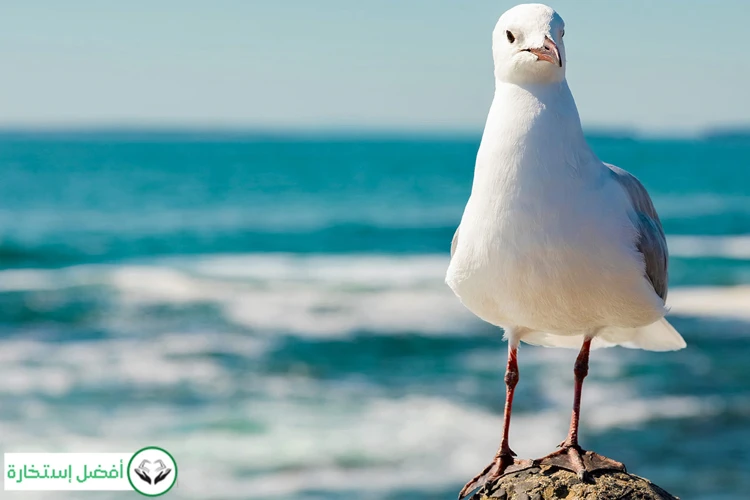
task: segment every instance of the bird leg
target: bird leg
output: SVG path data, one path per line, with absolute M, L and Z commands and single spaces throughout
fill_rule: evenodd
M 573 408 L 568 436 L 566 440 L 562 443 L 562 446 L 578 446 L 578 437 L 580 414 L 580 409 L 582 390 L 582 386 L 585 378 L 588 374 L 590 346 L 592 339 L 586 338 L 578 355 L 574 367 L 575 383 Z
M 505 377 L 506 391 L 503 426 L 503 433 L 500 446 L 492 462 L 464 486 L 459 494 L 459 500 L 463 499 L 476 489 L 488 482 L 496 479 L 507 473 L 524 469 L 533 466 L 532 460 L 524 460 L 513 458 L 517 455 L 509 448 L 509 432 L 514 392 L 519 379 L 519 373 L 517 359 L 517 345 L 510 341 L 508 358 Z
M 575 384 L 574 400 L 571 421 L 568 436 L 559 446 L 560 450 L 552 453 L 541 459 L 534 461 L 539 465 L 545 465 L 556 466 L 576 473 L 582 481 L 590 478 L 590 473 L 599 470 L 618 470 L 625 471 L 625 466 L 621 463 L 593 452 L 583 450 L 579 445 L 578 438 L 581 396 L 583 382 L 588 373 L 590 347 L 592 338 L 586 337 L 574 365 Z

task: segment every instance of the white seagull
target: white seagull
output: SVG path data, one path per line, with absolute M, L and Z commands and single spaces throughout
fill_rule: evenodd
M 623 468 L 622 464 L 579 448 L 578 427 L 582 382 L 588 371 L 589 349 L 615 345 L 658 351 L 678 350 L 686 345 L 679 333 L 664 319 L 667 290 L 667 245 L 660 221 L 646 189 L 632 174 L 600 160 L 586 143 L 575 102 L 565 77 L 564 21 L 552 8 L 541 4 L 527 4 L 514 7 L 501 16 L 493 32 L 495 92 L 477 156 L 471 193 L 451 247 L 451 259 L 445 280 L 464 305 L 481 319 L 504 329 L 509 348 L 505 381 L 507 386 L 502 443 L 492 463 L 462 489 L 461 498 L 488 480 L 530 464 L 517 458 L 507 443 L 514 390 L 518 380 L 517 349 L 520 341 L 542 346 L 581 348 L 575 364 L 575 392 L 570 431 L 560 450 L 538 461 L 573 470 L 583 478 L 596 469 Z

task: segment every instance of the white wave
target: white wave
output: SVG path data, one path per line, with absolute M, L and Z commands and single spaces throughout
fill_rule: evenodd
M 228 318 L 234 322 L 254 330 L 272 332 L 280 331 L 298 335 L 325 336 L 343 336 L 360 331 L 395 333 L 402 332 L 418 332 L 426 334 L 445 334 L 466 332 L 479 323 L 449 291 L 423 290 L 398 290 L 351 293 L 344 291 L 327 291 L 315 289 L 286 288 L 280 287 L 272 290 L 246 292 L 231 299 L 223 305 Z
M 615 428 L 637 428 L 648 422 L 658 420 L 687 418 L 712 415 L 720 412 L 724 409 L 722 404 L 713 397 L 679 396 L 664 395 L 647 398 L 640 396 L 632 383 L 623 382 L 620 372 L 627 367 L 627 361 L 615 350 L 598 350 L 591 358 L 590 374 L 584 385 L 584 407 L 585 417 L 582 424 L 587 431 L 600 432 Z M 531 364 L 539 374 L 539 389 L 549 402 L 559 408 L 568 408 L 571 402 L 573 393 L 573 355 L 568 354 L 564 362 L 559 350 L 547 349 L 533 352 Z
M 723 405 L 711 398 L 702 398 L 691 396 L 666 396 L 648 399 L 622 398 L 618 401 L 605 406 L 591 405 L 586 414 L 587 427 L 600 431 L 615 428 L 636 428 L 642 426 L 644 422 L 659 420 L 687 418 L 702 416 L 710 416 L 719 413 L 723 410 Z M 590 388 L 586 387 L 588 400 L 589 398 Z M 609 392 L 613 389 L 608 386 L 605 390 Z
M 501 433 L 501 415 L 469 404 L 433 396 L 384 397 L 379 389 L 357 379 L 326 382 L 303 376 L 247 374 L 241 376 L 213 360 L 207 353 L 247 353 L 248 360 L 265 345 L 264 339 L 219 332 L 173 333 L 156 336 L 61 344 L 20 339 L 0 341 L 0 407 L 13 410 L 0 412 L 0 448 L 9 451 L 98 451 L 135 450 L 148 443 L 163 446 L 178 458 L 181 476 L 179 488 L 169 495 L 184 500 L 246 498 L 249 490 L 256 497 L 297 498 L 307 491 L 346 491 L 354 485 L 361 498 L 376 497 L 390 491 L 412 489 L 427 493 L 462 484 L 493 457 Z M 585 389 L 582 438 L 612 429 L 636 427 L 648 421 L 709 416 L 722 409 L 713 399 L 670 395 L 645 399 L 618 376 L 627 362 L 615 351 L 597 351 Z M 539 457 L 549 452 L 566 435 L 572 394 L 572 363 L 575 352 L 527 347 L 521 351 L 522 384 L 536 384 L 547 404 L 536 405 L 532 413 L 517 405 L 512 426 L 512 445 L 521 457 Z M 178 392 L 186 388 L 205 396 L 210 403 L 188 408 L 166 402 L 143 402 L 138 398 L 103 412 L 98 396 L 69 406 L 63 398 L 74 390 L 116 396 L 124 390 L 150 394 Z M 502 354 L 477 351 L 466 356 L 473 369 L 500 370 Z M 235 397 L 250 388 L 259 396 L 245 399 Z M 605 454 L 616 456 L 616 450 L 602 450 Z M 498 403 L 502 397 L 502 387 L 497 388 Z
M 430 334 L 442 334 L 466 331 L 478 322 L 460 303 L 442 281 L 447 261 L 442 257 L 429 255 L 417 257 L 369 256 L 347 257 L 323 256 L 249 255 L 245 256 L 218 256 L 191 261 L 172 261 L 173 268 L 127 266 L 113 270 L 109 280 L 127 302 L 133 304 L 201 302 L 216 303 L 224 312 L 226 319 L 254 331 L 312 336 L 343 336 L 359 331 L 384 332 L 420 332 Z
M 500 428 L 499 416 L 436 399 L 415 397 L 398 400 L 374 400 L 366 402 L 328 400 L 326 406 L 278 401 L 257 401 L 244 407 L 241 418 L 257 421 L 267 430 L 262 433 L 239 433 L 211 428 L 229 419 L 221 412 L 195 411 L 188 415 L 175 408 L 152 406 L 109 412 L 104 419 L 99 408 L 81 407 L 66 415 L 54 415 L 54 407 L 43 403 L 36 406 L 35 415 L 22 425 L 0 420 L 0 442 L 5 450 L 58 451 L 93 451 L 134 450 L 156 439 L 178 459 L 181 485 L 169 495 L 184 499 L 247 498 L 247 492 L 252 492 L 254 498 L 269 496 L 285 498 L 310 490 L 340 491 L 352 488 L 362 492 L 380 492 L 409 487 L 428 490 L 458 483 L 476 473 L 493 455 Z M 541 453 L 565 426 L 551 426 L 546 416 L 526 416 L 515 429 L 526 450 L 532 449 Z M 159 433 L 176 422 L 193 430 L 189 434 Z
M 745 260 L 750 259 L 750 235 L 724 236 L 682 235 L 668 237 L 668 243 L 670 255 L 681 257 L 717 257 L 731 259 Z
M 0 290 L 42 293 L 51 289 L 79 286 L 103 287 L 112 289 L 111 299 L 115 301 L 115 313 L 106 320 L 117 323 L 120 329 L 136 332 L 141 321 L 148 321 L 143 309 L 156 305 L 189 306 L 193 304 L 209 304 L 218 309 L 224 320 L 255 332 L 306 336 L 339 337 L 362 331 L 391 333 L 416 332 L 432 335 L 475 333 L 482 323 L 466 310 L 442 280 L 448 259 L 439 255 L 405 256 L 361 255 L 355 256 L 300 256 L 281 254 L 248 254 L 162 259 L 150 264 L 128 265 L 87 265 L 54 270 L 0 270 Z M 750 287 L 676 287 L 671 289 L 668 301 L 672 314 L 750 320 Z M 742 253 L 736 247 L 733 253 L 738 256 Z
M 306 491 L 345 491 L 352 488 L 363 494 L 409 489 L 427 492 L 461 484 L 482 468 L 494 455 L 501 433 L 501 416 L 478 408 L 433 397 L 416 396 L 398 399 L 363 398 L 331 391 L 317 394 L 319 400 L 292 398 L 259 399 L 228 412 L 218 408 L 200 408 L 187 413 L 176 407 L 153 405 L 119 409 L 104 416 L 95 405 L 81 405 L 60 416 L 49 402 L 28 403 L 28 420 L 22 423 L 0 420 L 0 442 L 5 450 L 90 451 L 134 450 L 155 440 L 178 458 L 181 477 L 176 499 L 246 498 L 248 490 L 256 497 L 292 498 Z M 632 399 L 622 404 L 623 394 L 601 385 L 598 392 L 609 396 L 596 398 L 596 384 L 589 384 L 586 395 L 583 439 L 594 433 L 656 419 L 686 418 L 713 414 L 708 401 L 696 398 Z M 521 457 L 539 457 L 549 452 L 566 435 L 569 411 L 561 409 L 530 413 L 516 412 L 512 425 L 512 445 Z M 238 432 L 225 424 L 252 423 L 263 432 Z
M 76 390 L 118 390 L 123 387 L 143 389 L 154 389 L 184 386 L 195 392 L 215 395 L 238 390 L 238 381 L 232 380 L 232 374 L 206 354 L 227 353 L 246 358 L 249 364 L 268 348 L 266 341 L 240 334 L 217 332 L 185 332 L 138 338 L 121 338 L 90 342 L 77 342 L 58 344 L 26 340 L 6 340 L 0 343 L 0 394 L 65 396 Z
M 359 408 L 346 401 L 328 403 L 324 414 L 317 407 L 295 412 L 273 404 L 265 408 L 248 408 L 262 421 L 276 420 L 269 433 L 255 438 L 250 446 L 236 447 L 236 456 L 226 457 L 225 450 L 234 437 L 230 434 L 205 434 L 196 445 L 205 451 L 207 457 L 274 471 L 249 481 L 246 486 L 259 493 L 286 497 L 308 489 L 343 490 L 354 484 L 363 489 L 385 491 L 401 488 L 436 488 L 457 483 L 474 474 L 493 456 L 501 427 L 500 416 L 437 398 L 411 397 L 397 400 L 374 399 Z M 563 432 L 565 425 L 550 425 L 549 414 L 525 415 L 514 430 L 518 437 L 520 451 L 540 454 L 555 438 L 556 431 Z M 346 468 L 346 463 L 364 462 L 364 466 Z M 338 422 L 334 427 L 330 425 L 331 420 Z
M 31 269 L 12 269 L 0 271 L 0 291 L 6 292 L 9 291 L 24 291 L 47 290 L 58 288 L 58 283 L 54 280 L 54 274 L 43 270 Z
M 393 332 L 414 331 L 436 334 L 464 331 L 476 321 L 442 282 L 447 260 L 441 256 L 307 256 L 252 254 L 243 256 L 213 256 L 194 259 L 168 259 L 149 265 L 88 265 L 55 270 L 0 271 L 0 280 L 5 290 L 42 292 L 50 289 L 84 285 L 112 287 L 131 316 L 137 316 L 141 307 L 157 304 L 184 305 L 194 303 L 210 303 L 218 306 L 230 322 L 258 331 L 320 336 L 340 336 L 363 330 Z
M 212 277 L 237 279 L 242 278 L 258 281 L 291 282 L 312 282 L 339 285 L 343 284 L 361 286 L 366 288 L 411 286 L 426 282 L 434 283 L 436 277 L 444 275 L 449 260 L 443 255 L 392 256 L 388 255 L 305 255 L 283 254 L 246 254 L 244 255 L 224 255 L 202 258 L 190 267 L 205 275 Z
M 671 290 L 668 297 L 668 304 L 673 314 L 689 316 L 721 318 L 750 321 L 750 286 L 737 286 L 733 287 L 684 287 Z
M 194 302 L 211 296 L 206 288 L 211 283 L 202 283 L 178 270 L 153 266 L 123 266 L 111 270 L 108 274 L 108 281 L 118 290 L 131 296 L 139 301 L 148 302 L 158 302 L 165 299 L 173 303 Z
M 272 332 L 281 331 L 297 335 L 328 336 L 342 336 L 359 331 L 382 332 L 419 332 L 425 334 L 457 334 L 474 332 L 483 324 L 463 306 L 447 287 L 441 289 L 437 278 L 432 286 L 399 289 L 347 291 L 316 286 L 278 286 L 260 290 L 247 290 L 237 293 L 222 303 L 227 317 L 236 323 L 254 330 Z M 668 301 L 672 315 L 750 320 L 750 287 L 734 287 L 671 288 Z

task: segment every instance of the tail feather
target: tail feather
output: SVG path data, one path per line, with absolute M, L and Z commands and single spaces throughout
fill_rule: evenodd
M 653 351 L 670 351 L 682 349 L 686 347 L 686 343 L 684 339 L 666 319 L 662 319 L 650 325 L 634 329 L 628 341 L 617 343 L 626 347 L 643 349 Z
M 643 327 L 635 328 L 606 328 L 600 331 L 592 342 L 592 349 L 608 347 L 618 345 L 629 348 L 634 348 L 655 351 L 669 351 L 678 350 L 687 346 L 682 337 L 664 317 L 654 323 Z M 584 336 L 582 334 L 569 336 L 555 335 L 543 332 L 529 332 L 520 339 L 525 342 L 534 345 L 549 347 L 578 348 L 582 345 Z

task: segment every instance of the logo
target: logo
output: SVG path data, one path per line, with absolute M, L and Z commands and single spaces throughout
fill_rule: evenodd
M 130 484 L 134 490 L 145 496 L 159 496 L 168 492 L 175 485 L 177 478 L 177 465 L 172 455 L 162 448 L 152 446 L 141 449 L 132 456 L 127 467 L 127 474 Z

